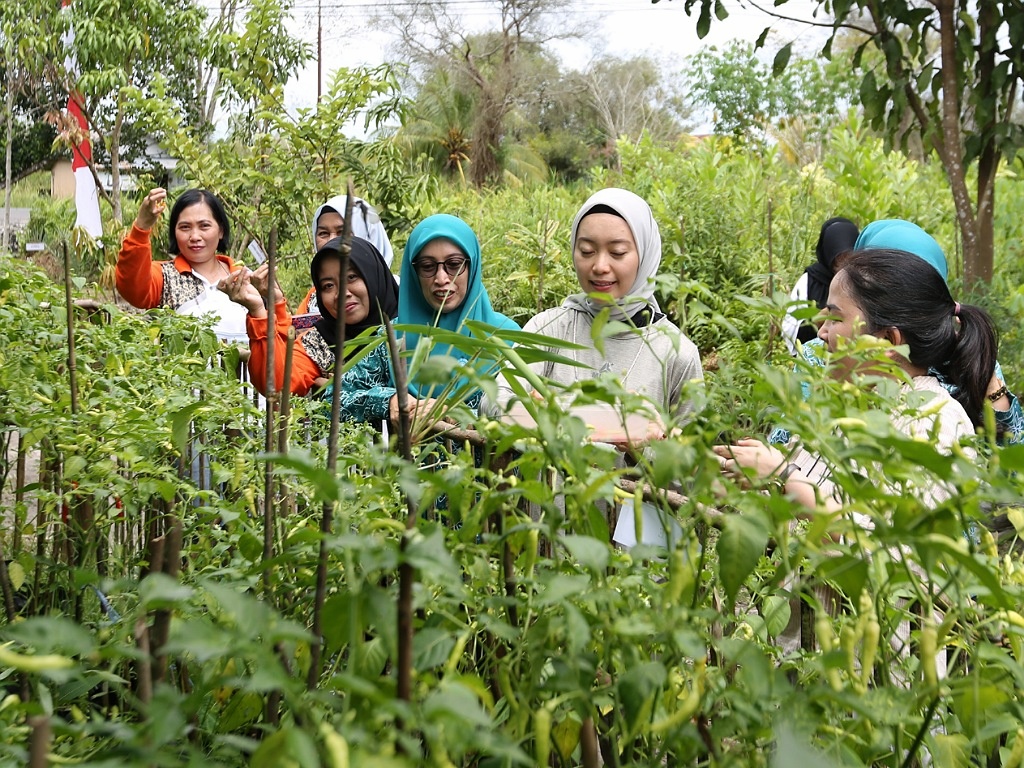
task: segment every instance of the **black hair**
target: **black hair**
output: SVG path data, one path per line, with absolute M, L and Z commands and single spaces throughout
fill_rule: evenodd
M 222 203 L 216 195 L 205 189 L 192 188 L 181 194 L 177 199 L 171 211 L 169 226 L 169 254 L 178 256 L 179 252 L 176 236 L 176 226 L 181 214 L 186 208 L 205 202 L 210 208 L 215 220 L 221 229 L 221 236 L 217 246 L 217 252 L 223 254 L 227 253 L 230 243 L 230 233 L 228 220 Z
M 580 219 L 581 221 L 588 216 L 595 214 L 611 214 L 625 220 L 624 215 L 609 205 L 602 203 L 598 203 L 586 211 Z
M 981 426 L 986 391 L 995 367 L 998 341 L 994 324 L 987 312 L 980 307 L 955 303 L 943 278 L 931 264 L 911 253 L 899 250 L 874 248 L 846 253 L 836 262 L 837 274 L 842 273 L 853 299 L 866 315 L 867 333 L 877 333 L 887 328 L 898 328 L 909 348 L 909 360 L 913 365 L 938 370 L 957 388 L 952 395 L 960 402 L 975 425 Z

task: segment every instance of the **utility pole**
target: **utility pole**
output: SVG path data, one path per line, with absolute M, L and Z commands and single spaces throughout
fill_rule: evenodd
M 317 13 L 317 81 L 317 102 L 320 102 L 322 94 L 322 11 L 321 13 L 322 0 L 318 0 Z

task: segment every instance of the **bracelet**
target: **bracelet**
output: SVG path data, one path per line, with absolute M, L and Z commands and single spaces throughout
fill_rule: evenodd
M 790 463 L 777 474 L 770 479 L 774 486 L 776 486 L 780 492 L 784 492 L 787 481 L 793 474 L 800 471 L 800 467 L 794 463 Z
M 1009 390 L 1005 384 L 994 392 L 986 395 L 987 399 L 991 402 L 996 402 L 1004 396 L 1009 396 Z

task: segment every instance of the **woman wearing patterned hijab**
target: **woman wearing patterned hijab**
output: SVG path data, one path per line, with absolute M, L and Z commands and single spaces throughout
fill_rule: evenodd
M 558 351 L 583 367 L 550 362 L 532 364 L 536 372 L 552 381 L 564 385 L 606 374 L 615 375 L 626 389 L 642 394 L 670 415 L 683 416 L 693 408 L 689 400 L 681 397 L 687 382 L 704 379 L 697 348 L 662 312 L 654 296 L 654 280 L 661 263 L 661 236 L 649 205 L 642 198 L 624 189 L 609 188 L 597 192 L 581 208 L 573 221 L 571 238 L 574 267 L 583 292 L 569 296 L 561 306 L 541 313 L 528 322 L 523 330 L 580 344 L 586 349 Z M 595 320 L 603 314 L 629 327 L 605 336 L 599 346 L 594 339 Z M 512 390 L 499 380 L 499 403 L 504 406 L 513 396 Z

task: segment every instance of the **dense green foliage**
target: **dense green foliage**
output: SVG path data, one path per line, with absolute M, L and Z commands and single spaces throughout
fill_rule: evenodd
M 821 163 L 799 167 L 778 149 L 752 149 L 728 140 L 619 143 L 620 170 L 597 169 L 574 185 L 530 184 L 479 191 L 414 173 L 389 135 L 352 141 L 336 125 L 359 118 L 374 127 L 405 108 L 392 71 L 342 72 L 320 110 L 292 117 L 260 112 L 245 140 L 207 146 L 157 94 L 139 103 L 165 128 L 193 183 L 213 188 L 227 201 L 240 253 L 248 238 L 277 238 L 283 281 L 294 306 L 307 281 L 308 215 L 350 175 L 387 221 L 398 253 L 419 216 L 441 210 L 464 216 L 483 241 L 485 279 L 496 307 L 522 321 L 577 289 L 567 238 L 572 215 L 593 189 L 626 186 L 650 200 L 664 240 L 660 303 L 698 344 L 709 369 L 706 390 L 692 389 L 699 416 L 657 442 L 624 467 L 614 450 L 587 441 L 587 425 L 560 405 L 566 393 L 632 413 L 643 404 L 611 381 L 581 382 L 564 394 L 533 380 L 535 428 L 456 416 L 471 433 L 436 442 L 418 428 L 411 460 L 378 444 L 365 428 L 343 429 L 335 473 L 325 470 L 328 433 L 323 403 L 294 402 L 284 450 L 266 451 L 265 424 L 234 376 L 235 355 L 190 321 L 166 312 L 74 311 L 76 364 L 69 366 L 65 298 L 51 280 L 6 255 L 0 257 L 0 405 L 4 443 L 0 585 L 8 620 L 0 632 L 0 760 L 21 765 L 49 748 L 55 758 L 99 765 L 409 766 L 594 765 L 598 749 L 607 765 L 1005 765 L 1024 745 L 1020 560 L 1015 545 L 1024 450 L 994 446 L 991 427 L 977 441 L 983 460 L 963 450 L 947 457 L 892 430 L 886 411 L 892 382 L 839 385 L 822 369 L 792 371 L 774 330 L 789 286 L 811 258 L 820 223 L 831 215 L 910 218 L 932 232 L 950 253 L 955 294 L 960 297 L 954 222 L 940 167 L 888 152 L 853 119 L 833 132 Z M 781 423 L 837 466 L 835 478 L 849 502 L 844 514 L 799 520 L 792 503 L 775 493 L 720 483 L 713 443 L 763 431 Z M 1008 175 L 999 180 L 999 277 L 983 297 L 1004 331 L 1000 357 L 1012 387 L 1023 371 L 1020 182 Z M 635 484 L 682 492 L 681 497 L 640 494 L 681 527 L 672 547 L 623 550 L 609 543 L 616 517 Z M 102 253 L 70 247 L 78 291 L 94 296 L 118 245 L 113 237 Z M 67 209 L 51 203 L 35 217 L 36 234 L 60 252 L 69 235 Z M 515 370 L 539 355 L 523 335 L 516 350 L 478 339 L 479 355 L 503 357 Z M 1006 558 L 982 532 L 996 507 L 1007 514 Z M 936 478 L 956 486 L 952 500 L 930 507 L 917 493 Z M 39 462 L 38 482 L 19 479 L 13 445 Z M 783 645 L 789 620 L 805 622 L 802 649 Z M 481 462 L 461 443 L 482 441 Z M 949 658 L 949 676 L 938 675 L 938 656 Z M 324 603 L 318 600 L 318 573 L 326 574 Z
M 1024 450 L 989 446 L 990 463 L 941 454 L 894 431 L 881 407 L 888 387 L 853 388 L 830 381 L 825 370 L 766 364 L 761 344 L 732 339 L 730 359 L 694 396 L 701 415 L 621 468 L 614 451 L 586 441 L 587 425 L 557 406 L 554 391 L 536 381 L 535 428 L 477 421 L 489 457 L 476 467 L 472 453 L 421 438 L 411 463 L 375 444 L 362 429 L 343 432 L 335 476 L 323 469 L 323 410 L 308 402 L 293 415 L 289 454 L 260 457 L 263 427 L 231 373 L 207 362 L 218 354 L 212 335 L 171 313 L 76 315 L 76 367 L 70 375 L 61 290 L 34 271 L 7 259 L 0 266 L 0 394 L 7 438 L 43 460 L 40 484 L 12 495 L 13 471 L 5 476 L 3 554 L 16 620 L 4 625 L 0 677 L 10 693 L 0 707 L 0 745 L 6 762 L 26 764 L 31 733 L 51 732 L 53 755 L 94 765 L 414 766 L 595 765 L 590 749 L 600 749 L 606 765 L 906 765 L 1002 762 L 1021 745 L 1023 621 L 1013 610 L 1023 598 L 1018 554 L 1000 558 L 990 540 L 964 537 L 989 519 L 989 504 L 1017 501 Z M 870 536 L 849 513 L 797 522 L 784 497 L 720 483 L 711 444 L 770 422 L 783 423 L 836 464 L 838 484 L 875 528 Z M 684 491 L 681 507 L 647 494 L 643 499 L 680 523 L 679 541 L 669 550 L 613 548 L 609 532 L 628 480 Z M 404 637 L 397 622 L 401 566 L 414 572 L 411 697 L 395 696 Z M 328 561 L 328 595 L 322 609 L 323 664 L 310 673 L 315 572 L 321 551 Z M 582 382 L 570 388 L 578 396 L 638 408 L 636 398 L 610 383 Z M 929 509 L 912 492 L 936 476 L 956 484 L 954 499 Z M 783 650 L 784 627 L 803 614 L 819 640 L 802 650 Z M 194 483 L 180 456 L 202 455 L 213 483 Z M 770 302 L 746 303 L 756 326 L 766 328 Z M 276 467 L 268 517 L 262 476 L 266 460 Z M 536 358 L 526 338 L 509 364 Z M 334 510 L 334 525 L 321 534 L 322 502 Z M 949 675 L 937 676 L 937 653 L 949 653 Z M 404 520 L 414 506 L 424 513 L 407 533 Z M 553 471 L 565 479 L 555 496 L 548 479 Z M 802 401 L 800 383 L 813 383 L 811 401 Z M 846 534 L 842 543 L 824 538 L 825 530 Z M 502 349 L 480 342 L 481 355 Z

